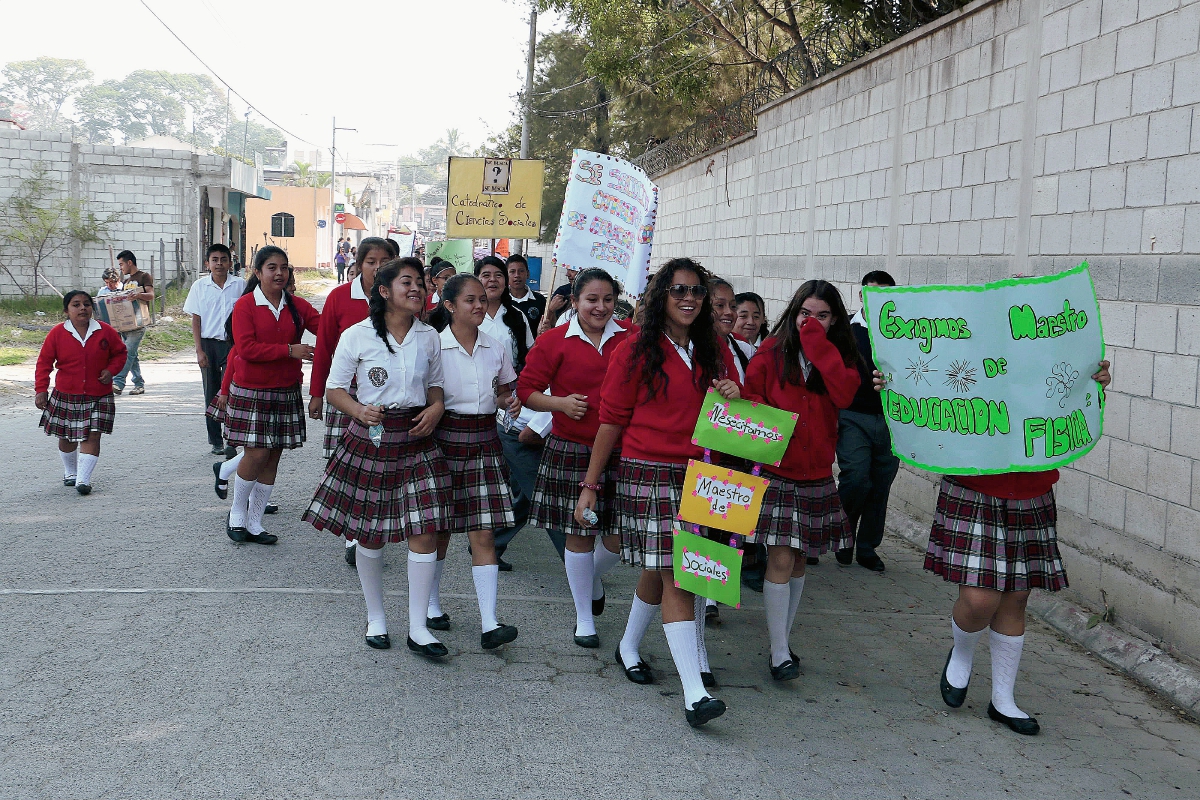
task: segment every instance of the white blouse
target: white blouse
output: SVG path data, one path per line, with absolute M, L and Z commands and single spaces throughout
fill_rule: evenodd
M 389 333 L 388 340 L 395 353 L 390 353 L 368 318 L 348 328 L 341 336 L 333 358 L 326 387 L 349 390 L 352 379 L 357 378 L 357 395 L 359 403 L 397 408 L 418 408 L 427 405 L 427 387 L 442 387 L 445 383 L 438 334 L 434 328 L 418 320 L 414 320 L 412 327 L 401 344 Z
M 501 387 L 517 380 L 508 346 L 479 330 L 476 345 L 470 355 L 458 341 L 448 326 L 440 334 L 441 359 L 444 371 L 445 406 L 447 411 L 464 414 L 494 414 L 497 410 L 496 397 Z
M 746 342 L 731 335 L 730 334 L 727 338 L 731 348 L 735 347 L 745 354 L 747 360 L 753 357 L 757 349 L 754 345 Z M 745 384 L 745 371 L 735 351 L 733 360 L 737 369 L 739 376 L 739 382 Z
M 517 359 L 517 347 L 512 331 L 504 321 L 503 316 L 505 309 L 502 305 L 496 315 L 492 316 L 485 311 L 485 315 L 480 327 L 480 331 L 487 334 L 494 339 L 509 346 L 511 361 L 515 363 Z M 532 348 L 535 340 L 527 318 L 524 314 L 520 314 L 525 330 L 526 350 Z

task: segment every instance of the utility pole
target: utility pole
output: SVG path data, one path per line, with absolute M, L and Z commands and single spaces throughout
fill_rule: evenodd
M 245 114 L 245 119 L 244 136 L 242 156 L 244 161 L 246 157 L 248 134 L 248 127 L 249 117 L 252 111 L 248 108 Z
M 533 81 L 535 65 L 535 58 L 537 27 L 537 6 L 534 2 L 530 7 L 529 41 L 527 57 L 527 71 L 523 101 L 522 118 L 519 158 L 524 159 L 528 158 Z M 526 249 L 526 240 L 517 240 L 516 251 L 523 254 Z
M 330 206 L 329 233 L 330 249 L 330 266 L 332 267 L 336 256 L 334 234 L 334 204 L 337 198 L 336 189 L 336 134 L 337 130 L 357 131 L 358 129 L 336 126 L 336 117 L 333 117 L 332 126 L 331 159 Z

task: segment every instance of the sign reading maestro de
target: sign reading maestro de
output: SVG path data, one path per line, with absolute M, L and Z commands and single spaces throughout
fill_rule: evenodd
M 1047 470 L 1068 464 L 1090 451 L 1102 433 L 1104 396 L 1100 386 L 1091 377 L 1105 355 L 1100 315 L 1087 263 L 1055 276 L 1006 280 L 978 286 L 863 287 L 863 300 L 875 362 L 888 381 L 881 397 L 896 456 L 912 465 L 945 474 L 986 474 Z
M 536 239 L 539 233 L 545 162 L 537 160 L 468 158 L 450 157 L 449 164 L 446 234 L 447 239 L 497 238 Z

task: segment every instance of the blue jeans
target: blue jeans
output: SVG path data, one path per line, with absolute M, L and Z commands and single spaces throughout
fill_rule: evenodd
M 858 557 L 874 555 L 883 537 L 890 487 L 898 471 L 899 459 L 892 453 L 890 435 L 883 415 L 842 410 L 839 415 L 839 428 L 837 450 L 839 469 L 838 491 L 843 507 L 856 534 L 856 548 Z
M 542 452 L 541 447 L 532 447 L 519 442 L 519 431 L 505 431 L 501 426 L 498 430 L 510 476 L 510 486 L 513 496 L 514 526 L 495 530 L 496 555 L 501 556 L 513 538 L 527 523 Z M 560 558 L 564 558 L 565 534 L 561 532 L 546 531 Z
M 144 382 L 140 367 L 140 361 L 138 355 L 138 350 L 146 330 L 142 328 L 120 334 L 128 352 L 126 362 L 120 373 L 113 378 L 114 387 L 123 390 L 127 377 L 131 372 L 134 386 L 139 388 L 144 387 Z

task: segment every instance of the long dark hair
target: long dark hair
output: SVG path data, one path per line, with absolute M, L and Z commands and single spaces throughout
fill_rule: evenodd
M 526 335 L 529 330 L 527 319 L 521 311 L 513 305 L 507 282 L 507 271 L 504 261 L 495 255 L 488 255 L 476 261 L 474 268 L 474 274 L 477 278 L 485 266 L 493 266 L 499 268 L 504 276 L 504 288 L 500 298 L 502 313 L 502 320 L 510 330 L 516 345 L 515 371 L 520 372 L 524 364 L 528 350 Z
M 466 273 L 457 273 L 445 281 L 443 290 L 439 295 L 439 302 L 436 309 L 430 313 L 427 322 L 440 332 L 451 324 L 453 316 L 445 307 L 446 302 L 453 304 L 469 282 L 482 283 L 474 275 Z
M 817 394 L 827 393 L 824 380 L 815 364 L 811 368 L 808 378 L 804 378 L 798 355 L 803 353 L 796 321 L 804 302 L 813 296 L 829 305 L 833 319 L 826 338 L 838 349 L 846 366 L 855 366 L 859 359 L 859 352 L 849 322 L 849 318 L 839 291 L 833 284 L 823 280 L 809 280 L 799 287 L 770 334 L 778 340 L 774 355 L 778 368 L 781 384 L 805 385 L 808 390 Z
M 381 249 L 388 253 L 388 260 L 392 259 L 396 257 L 392 247 L 387 240 L 380 237 L 367 237 L 362 240 L 357 247 L 356 255 L 355 259 L 357 263 L 361 263 L 370 253 L 374 249 Z
M 641 365 L 640 382 L 647 387 L 648 399 L 653 399 L 659 389 L 666 390 L 668 379 L 663 370 L 664 356 L 661 341 L 666 334 L 668 292 L 678 271 L 692 271 L 697 275 L 702 285 L 708 286 L 709 272 L 697 262 L 688 258 L 677 258 L 667 261 L 651 278 L 642 299 L 641 332 L 632 346 L 631 360 Z M 706 391 L 714 379 L 723 377 L 723 366 L 718 339 L 715 332 L 710 297 L 706 294 L 702 301 L 698 316 L 689 328 L 688 335 L 693 347 L 692 359 L 694 386 L 701 391 Z
M 388 330 L 386 321 L 387 301 L 380 292 L 380 288 L 384 286 L 389 287 L 405 268 L 415 272 L 418 279 L 423 281 L 423 265 L 419 259 L 412 257 L 404 257 L 391 260 L 377 270 L 369 299 L 369 317 L 376 332 L 387 348 L 389 353 L 395 353 L 388 338 Z
M 575 280 L 572 284 L 571 295 L 574 300 L 578 301 L 582 295 L 583 289 L 588 283 L 599 280 L 608 282 L 611 286 L 614 298 L 619 298 L 622 290 L 618 281 L 604 269 L 596 267 L 589 267 L 578 273 Z
M 252 274 L 243 291 L 242 296 L 252 294 L 260 285 L 260 279 L 256 273 L 260 272 L 267 259 L 274 255 L 282 255 L 285 261 L 289 263 L 287 253 L 281 248 L 271 245 L 265 245 L 256 252 L 252 266 Z M 294 325 L 294 331 L 293 344 L 301 342 L 305 329 L 303 321 L 293 299 L 292 294 L 287 290 L 285 285 L 283 292 L 287 309 Z M 233 342 L 232 314 L 226 320 L 226 334 L 229 341 Z

